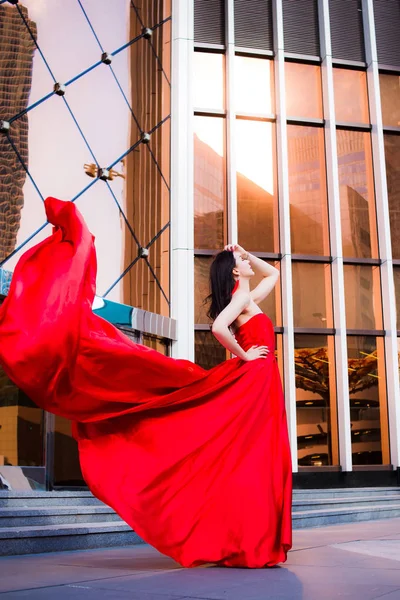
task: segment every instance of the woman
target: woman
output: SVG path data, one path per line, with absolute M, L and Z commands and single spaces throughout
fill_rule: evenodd
M 25 253 L 16 267 L 8 296 L 0 310 L 0 361 L 9 377 L 42 408 L 73 420 L 83 475 L 93 494 L 112 507 L 147 542 L 187 567 L 208 563 L 238 567 L 265 567 L 284 561 L 291 546 L 291 468 L 283 396 L 273 351 L 274 335 L 271 323 L 255 306 L 274 286 L 277 277 L 276 270 L 252 256 L 246 258 L 241 247 L 229 247 L 217 257 L 212 269 L 213 287 L 211 313 L 215 318 L 212 331 L 237 357 L 207 371 L 188 361 L 171 359 L 143 346 L 134 343 L 112 325 L 94 314 L 91 308 L 95 291 L 96 263 L 93 239 L 74 203 L 47 198 L 45 205 L 48 220 L 56 226 L 53 235 Z M 251 266 L 262 269 L 264 280 L 250 293 L 249 280 L 253 272 Z M 228 328 L 232 324 L 235 328 L 236 342 Z M 235 281 L 238 287 L 232 297 Z

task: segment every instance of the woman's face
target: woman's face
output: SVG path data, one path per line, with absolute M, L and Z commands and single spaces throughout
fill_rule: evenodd
M 245 277 L 249 278 L 253 276 L 254 272 L 252 268 L 248 259 L 244 258 L 240 252 L 234 252 L 234 256 L 236 264 L 236 267 L 234 271 L 234 275 L 241 277 Z

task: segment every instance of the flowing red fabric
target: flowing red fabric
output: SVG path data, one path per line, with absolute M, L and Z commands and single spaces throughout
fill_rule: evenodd
M 267 344 L 271 350 L 267 358 L 245 363 L 235 357 L 208 371 L 188 361 L 168 358 L 155 351 L 134 343 L 112 325 L 94 314 L 91 309 L 95 292 L 96 260 L 93 239 L 74 203 L 48 198 L 45 203 L 48 220 L 55 225 L 54 233 L 22 256 L 15 270 L 9 294 L 0 310 L 0 361 L 9 377 L 42 408 L 74 421 L 83 475 L 92 493 L 110 506 L 148 543 L 186 567 L 209 563 L 238 567 L 264 567 L 283 562 L 291 545 L 291 465 L 284 402 L 279 374 L 274 356 L 274 333 L 270 320 L 263 313 L 255 316 L 237 330 L 236 338 L 245 350 L 256 344 Z

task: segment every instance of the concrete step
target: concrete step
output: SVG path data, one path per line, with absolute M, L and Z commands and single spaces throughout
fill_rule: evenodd
M 38 507 L 45 505 L 48 506 L 79 506 L 93 506 L 95 505 L 100 506 L 103 504 L 88 491 L 54 491 L 50 492 L 36 491 L 19 492 L 13 491 L 6 491 L 0 490 L 0 508 L 10 506 L 15 507 L 19 506 L 29 508 L 37 506 Z
M 143 542 L 138 535 L 109 508 L 96 499 L 88 492 L 33 492 L 0 492 L 0 555 L 11 555 L 131 545 Z M 353 488 L 314 490 L 295 490 L 293 496 L 293 525 L 295 529 L 361 521 L 400 517 L 400 488 L 390 487 L 386 488 Z
M 314 499 L 319 498 L 321 499 L 326 498 L 338 498 L 343 496 L 347 497 L 354 496 L 372 497 L 388 495 L 398 495 L 400 498 L 400 487 L 396 487 L 392 486 L 392 487 L 346 488 L 315 489 L 293 489 L 293 499 L 306 499 L 310 498 Z
M 304 498 L 300 499 L 298 496 L 293 499 L 293 512 L 303 511 L 305 507 L 308 510 L 323 510 L 327 508 L 347 508 L 375 506 L 376 507 L 384 507 L 400 503 L 400 494 L 398 495 L 366 496 L 348 496 L 350 497 L 341 496 L 330 498 L 310 498 L 306 500 Z
M 121 546 L 144 543 L 141 539 L 128 525 L 121 521 L 113 522 L 84 523 L 74 524 L 15 527 L 8 527 L 0 529 L 0 556 L 6 556 L 48 552 L 63 551 Z
M 376 520 L 400 517 L 400 503 L 396 503 L 385 507 L 372 505 L 360 508 L 356 505 L 352 508 L 343 508 L 319 510 L 313 510 L 297 511 L 293 513 L 293 529 L 317 527 L 347 523 L 352 522 Z
M 12 507 L 0 508 L 0 530 L 4 528 L 43 525 L 71 524 L 89 522 L 121 521 L 121 518 L 109 507 L 102 504 L 90 506 L 44 506 L 31 508 L 19 507 Z

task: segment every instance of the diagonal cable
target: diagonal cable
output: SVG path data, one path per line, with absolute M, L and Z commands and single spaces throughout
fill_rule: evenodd
M 29 25 L 17 5 L 19 11 L 22 19 L 44 62 L 49 71 L 54 83 L 56 83 L 56 80 L 41 50 L 38 45 L 34 35 L 29 26 Z M 46 100 L 55 93 L 53 91 L 26 108 L 16 115 L 8 120 L 10 123 L 31 111 L 34 108 Z M 67 87 L 95 68 L 102 64 L 102 61 L 98 61 L 93 65 L 84 70 L 83 72 L 78 74 L 64 84 Z M 114 56 L 135 43 L 145 35 L 142 33 L 110 54 Z M 156 24 L 152 29 L 156 29 L 161 26 L 166 22 L 170 20 L 170 16 L 159 23 Z M 121 87 L 120 89 L 122 94 L 126 97 Z
M 78 3 L 84 15 L 93 34 L 102 52 L 104 52 L 104 48 L 102 46 L 100 41 L 86 12 L 80 0 L 77 0 Z
M 100 166 L 94 153 L 76 118 L 64 95 L 63 100 L 84 142 L 93 159 L 98 167 Z M 113 198 L 116 203 L 121 214 L 138 247 L 140 247 L 140 244 L 133 230 L 113 191 L 108 184 L 108 188 L 111 193 Z M 18 6 L 17 7 L 23 18 L 25 24 L 28 29 L 32 39 L 40 54 L 43 58 L 51 76 L 55 83 L 55 78 L 50 67 L 43 54 L 28 24 Z M 91 70 L 94 67 L 87 69 L 82 73 L 84 74 Z M 69 83 L 77 79 L 75 78 L 69 82 Z M 101 60 L 100 62 L 95 64 L 101 64 Z M 42 194 L 41 196 L 43 200 Z
M 158 171 L 166 186 L 168 190 L 168 192 L 170 192 L 170 188 L 164 176 L 157 160 L 149 144 L 147 144 L 147 147 L 149 152 Z
M 110 70 L 121 93 L 130 111 L 138 129 L 141 135 L 143 131 L 135 114 L 132 108 L 128 99 L 127 98 L 111 64 L 109 66 Z M 100 49 L 104 54 L 104 49 L 88 16 L 81 2 L 81 0 L 77 0 L 78 3 L 91 30 L 95 38 Z
M 37 45 L 37 40 L 34 35 L 27 21 L 24 16 L 19 4 L 16 4 L 16 7 L 20 15 L 20 16 L 24 23 L 36 47 L 46 66 L 54 82 L 56 82 L 56 80 L 52 71 L 45 57 L 38 44 Z
M 124 99 L 129 109 L 141 135 L 143 134 L 143 131 L 129 101 L 126 96 L 118 79 L 111 65 L 109 67 L 115 80 Z M 82 4 L 81 0 L 77 0 L 78 3 L 89 26 L 94 36 L 101 51 L 104 52 L 104 48 Z M 152 150 L 148 144 L 148 150 L 155 164 L 157 169 L 167 188 L 169 192 L 170 190 L 169 186 L 164 176 L 157 160 Z M 138 19 L 141 25 L 142 29 L 145 28 L 143 22 L 135 6 L 131 0 L 131 3 L 136 13 Z
M 164 76 L 169 86 L 171 87 L 171 83 L 164 69 L 161 61 L 151 41 L 151 39 L 148 39 L 148 42 L 151 48 L 152 52 L 155 57 Z M 134 0 L 131 0 L 131 5 L 141 26 L 142 30 L 145 26 L 144 23 L 136 6 L 133 1 Z
M 156 274 L 149 261 L 147 257 L 144 258 L 144 259 L 151 273 L 166 301 L 169 307 L 170 304 L 169 300 L 166 295 Z
M 14 256 L 30 241 L 50 223 L 47 221 L 36 230 L 18 246 L 4 259 L 0 263 L 0 268 L 9 260 Z M 91 181 L 88 185 L 75 196 L 71 200 L 72 204 L 99 180 L 96 178 Z
M 16 248 L 0 263 L 0 267 L 6 263 L 9 260 L 27 244 L 34 237 L 44 229 L 48 222 L 46 222 L 34 232 Z M 126 156 L 132 151 L 136 149 L 143 141 L 139 140 L 134 144 L 120 157 L 109 166 L 106 168 L 109 170 L 111 169 Z M 71 199 L 73 203 L 96 183 L 99 181 L 99 178 L 95 178 L 77 194 Z M 162 124 L 161 122 L 156 128 Z
M 137 256 L 123 272 L 117 279 L 108 289 L 103 295 L 102 297 L 105 298 L 119 282 L 129 272 L 138 261 L 140 258 L 140 256 Z
M 146 249 L 149 249 L 154 243 L 162 234 L 170 225 L 170 222 L 167 222 L 157 234 L 153 237 L 151 241 L 147 244 Z
M 7 138 L 22 166 L 32 183 L 35 189 L 39 195 L 42 200 L 44 202 L 44 198 L 37 185 L 25 163 L 18 149 L 15 145 L 10 135 L 8 134 L 7 133 Z
M 38 44 L 36 39 L 18 5 L 17 7 L 20 15 L 54 82 L 56 82 L 54 75 Z M 99 166 L 98 162 L 66 99 L 63 97 L 64 102 L 94 161 Z M 107 182 L 108 188 L 136 243 L 140 248 L 140 244 L 109 183 Z M 40 197 L 44 199 L 17 149 L 10 138 L 8 138 L 21 163 L 31 180 Z M 40 231 L 48 224 L 45 223 L 6 258 L 1 265 L 7 261 Z M 99 61 L 63 85 L 69 85 L 103 62 Z M 146 262 L 152 274 L 167 302 L 169 302 L 154 271 L 146 258 Z M 115 55 L 125 48 L 132 44 L 143 36 L 142 34 L 111 54 Z M 111 168 L 138 145 L 141 141 L 138 141 L 119 159 L 112 164 Z M 165 183 L 169 189 L 168 185 L 154 156 L 153 152 L 150 149 L 150 153 Z M 79 0 L 78 1 L 96 38 L 101 49 L 101 44 Z M 169 116 L 164 119 L 151 130 L 150 134 L 160 127 L 169 117 Z M 113 74 L 127 103 L 127 99 L 114 72 Z M 150 243 L 149 246 L 158 238 L 167 226 L 165 226 Z M 106 293 L 108 293 L 124 275 L 123 273 Z M 160 26 L 171 18 L 169 17 L 154 27 L 154 29 Z M 97 181 L 95 180 L 86 187 L 84 191 L 88 189 Z M 71 201 L 75 201 L 78 197 L 82 195 L 82 191 Z M 34 104 L 36 106 L 41 103 L 44 99 Z M 135 118 L 133 111 L 130 106 L 132 115 Z M 27 110 L 19 115 L 26 114 Z M 46 99 L 52 95 L 48 94 Z

